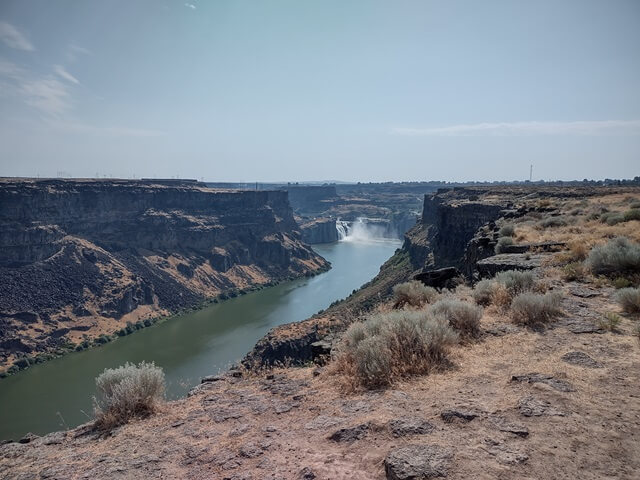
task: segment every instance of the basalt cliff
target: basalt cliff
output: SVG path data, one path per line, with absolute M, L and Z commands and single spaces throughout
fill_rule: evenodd
M 207 300 L 236 294 L 241 291 L 325 270 L 329 264 L 302 241 L 285 191 L 234 191 L 203 188 L 193 184 L 157 184 L 147 181 L 71 181 L 53 180 L 29 181 L 5 179 L 0 184 L 0 362 L 0 368 L 17 361 L 22 363 L 72 347 L 82 348 L 135 324 L 150 324 L 155 318 L 197 305 Z

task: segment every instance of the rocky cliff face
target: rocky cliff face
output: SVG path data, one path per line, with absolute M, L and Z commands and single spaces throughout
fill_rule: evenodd
M 64 181 L 3 181 L 0 185 L 0 363 L 6 365 L 21 352 L 48 351 L 70 341 L 79 342 L 86 335 L 109 334 L 130 322 L 176 311 L 218 295 L 316 272 L 328 268 L 327 263 L 303 243 L 285 191 L 224 191 L 188 186 L 171 186 L 134 182 Z
M 300 223 L 300 228 L 303 240 L 307 243 L 312 244 L 331 243 L 339 240 L 336 225 L 336 220 L 331 218 L 321 218 L 303 222 Z
M 477 195 L 471 195 L 463 189 L 456 189 L 425 196 L 423 211 L 420 222 L 412 229 L 407 234 L 404 247 L 410 253 L 411 261 L 415 268 L 461 267 L 463 263 L 463 258 L 469 243 L 481 227 L 498 219 L 502 212 L 510 204 L 505 198 L 479 201 Z

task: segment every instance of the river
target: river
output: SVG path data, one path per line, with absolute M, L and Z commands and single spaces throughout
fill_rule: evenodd
M 401 244 L 396 241 L 343 241 L 332 244 L 315 245 L 314 249 L 332 263 L 332 269 L 316 277 L 299 279 L 255 292 L 176 317 L 99 347 L 68 355 L 30 368 L 0 381 L 0 439 L 19 438 L 28 432 L 43 434 L 76 426 L 89 420 L 92 412 L 91 400 L 94 390 L 94 378 L 105 369 L 115 367 L 127 362 L 153 361 L 164 369 L 167 382 L 167 395 L 169 399 L 181 398 L 206 375 L 214 374 L 242 358 L 265 333 L 274 326 L 305 319 L 337 300 L 343 298 L 376 275 L 381 265 Z

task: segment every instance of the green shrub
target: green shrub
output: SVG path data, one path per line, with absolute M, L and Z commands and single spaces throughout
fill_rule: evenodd
M 508 271 L 500 272 L 495 276 L 495 280 L 506 288 L 513 296 L 523 292 L 534 289 L 535 283 L 533 272 L 527 271 L 510 270 Z
M 30 362 L 28 358 L 27 357 L 23 357 L 18 359 L 14 362 L 14 365 L 18 367 L 20 369 L 25 369 L 29 367 L 30 366 Z
M 531 293 L 521 293 L 514 298 L 511 304 L 512 317 L 515 323 L 527 325 L 531 326 L 542 323 L 546 323 L 556 316 L 560 314 L 560 310 L 561 296 L 556 293 L 548 293 L 543 295 Z
M 633 285 L 632 281 L 625 277 L 618 277 L 613 280 L 613 284 L 614 288 L 619 289 L 630 287 Z
M 426 286 L 419 281 L 413 280 L 405 283 L 398 284 L 393 287 L 393 294 L 395 302 L 395 307 L 398 308 L 408 304 L 412 306 L 421 306 L 425 304 L 430 303 L 437 297 L 438 293 L 433 287 Z
M 96 379 L 97 395 L 94 399 L 94 409 L 96 417 L 96 427 L 104 429 L 109 429 L 128 422 L 132 418 L 144 416 L 154 413 L 164 397 L 165 383 L 164 373 L 160 367 L 156 367 L 153 363 L 142 362 L 136 365 L 127 362 L 124 366 L 113 369 L 106 369 Z
M 495 253 L 498 254 L 502 253 L 505 249 L 505 247 L 515 244 L 513 238 L 506 236 L 504 236 L 499 238 L 495 247 Z
M 614 298 L 622 308 L 624 312 L 632 314 L 640 313 L 640 288 L 623 288 L 617 291 Z
M 472 295 L 477 304 L 485 306 L 492 304 L 492 298 L 496 288 L 497 284 L 494 280 L 490 279 L 480 280 L 475 286 Z
M 385 387 L 393 383 L 395 379 L 412 375 L 424 374 L 445 359 L 450 345 L 457 341 L 457 335 L 443 319 L 436 318 L 427 311 L 394 311 L 375 315 L 365 322 L 355 323 L 351 325 L 343 337 L 339 350 L 338 362 L 342 371 L 352 376 L 357 385 L 367 388 Z
M 623 213 L 617 212 L 608 212 L 600 215 L 600 222 L 608 224 L 606 225 L 612 226 L 622 222 L 624 222 L 624 217 Z
M 625 212 L 624 211 L 623 218 L 625 222 L 626 222 L 634 220 L 640 220 L 640 208 L 634 208 Z
M 505 224 L 500 228 L 499 233 L 500 237 L 513 237 L 515 234 L 515 228 L 513 224 Z
M 640 272 L 640 245 L 624 237 L 618 237 L 603 245 L 594 247 L 590 252 L 587 258 L 586 263 L 593 273 L 611 276 L 614 274 Z
M 104 334 L 99 335 L 101 336 L 96 337 L 93 341 L 94 345 L 102 345 L 107 343 L 111 341 L 111 339 L 108 335 Z
M 441 316 L 447 320 L 450 326 L 463 335 L 475 337 L 479 335 L 480 331 L 480 323 L 483 313 L 482 308 L 467 302 L 458 300 L 445 298 L 436 302 L 430 309 L 434 316 Z

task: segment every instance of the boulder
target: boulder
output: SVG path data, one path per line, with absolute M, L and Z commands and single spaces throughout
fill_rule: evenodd
M 447 267 L 433 270 L 426 270 L 415 275 L 414 279 L 422 282 L 424 285 L 433 287 L 438 289 L 447 288 L 454 288 L 459 283 L 457 280 L 461 273 L 456 267 Z

